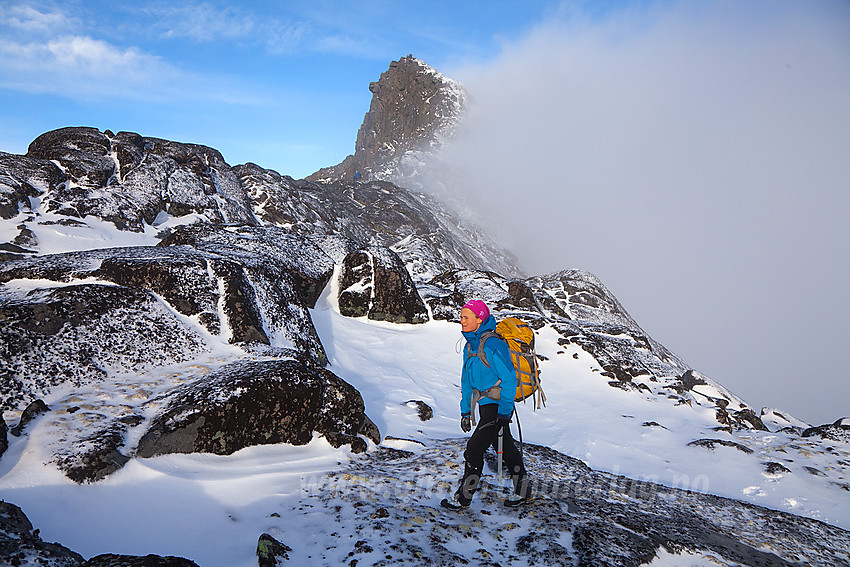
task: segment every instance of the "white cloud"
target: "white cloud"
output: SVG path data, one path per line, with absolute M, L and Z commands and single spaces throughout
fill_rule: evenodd
M 169 38 L 187 38 L 201 42 L 205 42 L 248 38 L 256 34 L 262 20 L 254 13 L 242 6 L 238 7 L 225 6 L 221 7 L 205 2 L 191 3 L 156 3 L 144 7 L 143 11 L 154 18 L 153 31 Z
M 56 8 L 45 9 L 19 4 L 0 9 L 0 15 L 6 32 L 0 36 L 0 86 L 28 92 L 46 92 L 71 96 L 100 97 L 141 93 L 143 87 L 148 96 L 162 86 L 178 78 L 180 73 L 160 58 L 143 52 L 135 47 L 123 48 L 81 33 L 83 26 L 78 18 Z
M 298 51 L 304 47 L 306 39 L 310 36 L 311 29 L 310 25 L 304 22 L 285 23 L 273 22 L 265 27 L 264 33 L 260 34 L 268 52 L 273 55 L 287 55 Z
M 6 6 L 0 6 L 0 25 L 5 26 L 19 32 L 32 33 L 49 33 L 58 30 L 66 30 L 78 27 L 80 23 L 78 19 L 71 17 L 65 13 L 56 9 L 42 11 L 29 5 L 17 4 Z
M 214 101 L 230 104 L 253 105 L 268 102 L 267 98 L 237 81 L 216 74 L 192 72 L 182 69 L 164 57 L 150 53 L 137 46 L 121 46 L 89 35 L 78 19 L 57 9 L 40 11 L 31 7 L 18 5 L 0 9 L 0 16 L 8 16 L 0 22 L 0 29 L 8 32 L 0 34 L 0 88 L 33 93 L 48 93 L 79 100 L 106 100 L 112 98 L 143 102 L 170 103 Z
M 146 54 L 135 48 L 122 49 L 103 41 L 84 36 L 68 35 L 37 42 L 0 41 L 0 83 L 5 88 L 13 88 L 19 90 L 101 98 L 116 95 L 130 96 L 134 98 L 156 96 L 164 96 L 170 85 L 181 79 L 181 73 L 158 57 Z
M 158 3 L 143 7 L 142 12 L 153 19 L 152 30 L 164 38 L 173 39 L 185 38 L 199 43 L 232 42 L 247 45 L 259 45 L 271 55 L 290 55 L 303 52 L 323 52 L 359 57 L 382 57 L 376 51 L 378 29 L 364 26 L 351 20 L 356 16 L 362 16 L 364 5 L 351 10 L 343 6 L 317 8 L 311 4 L 290 3 L 281 5 L 260 13 L 247 5 L 236 8 L 207 2 L 187 2 L 183 3 Z M 374 25 L 378 19 L 376 15 L 370 22 Z

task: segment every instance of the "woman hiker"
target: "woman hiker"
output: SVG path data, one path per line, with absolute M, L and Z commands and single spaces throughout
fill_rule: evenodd
M 458 490 L 449 498 L 442 500 L 441 506 L 453 510 L 458 510 L 469 506 L 475 492 L 479 488 L 485 451 L 492 445 L 497 452 L 499 433 L 503 430 L 503 460 L 511 474 L 515 491 L 504 502 L 506 506 L 516 507 L 528 501 L 530 494 L 530 489 L 521 454 L 518 450 L 510 433 L 509 425 L 514 409 L 514 400 L 517 387 L 516 373 L 511 361 L 507 343 L 498 337 L 489 338 L 480 346 L 480 337 L 487 331 L 495 331 L 496 321 L 483 301 L 471 300 L 461 309 L 462 334 L 467 340 L 461 379 L 461 430 L 469 432 L 474 421 L 475 404 L 479 407 L 480 420 L 468 441 L 464 454 L 465 462 L 464 472 Z M 479 346 L 483 349 L 489 368 L 477 354 Z

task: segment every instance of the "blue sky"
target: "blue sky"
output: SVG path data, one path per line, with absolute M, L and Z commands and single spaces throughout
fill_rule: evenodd
M 344 2 L 306 1 L 232 3 L 211 1 L 112 2 L 90 1 L 50 2 L 3 0 L 0 4 L 0 150 L 21 154 L 38 134 L 61 126 L 82 125 L 208 145 L 219 149 L 231 165 L 248 161 L 300 178 L 322 167 L 336 164 L 353 151 L 356 134 L 371 99 L 368 83 L 377 79 L 391 61 L 411 53 L 439 69 L 492 59 L 506 40 L 517 38 L 559 9 L 558 2 L 530 1 L 445 2 L 409 3 L 381 1 Z
M 412 54 L 467 86 L 476 104 L 466 131 L 449 151 L 485 224 L 521 258 L 529 274 L 577 267 L 597 274 L 648 333 L 698 369 L 757 406 L 778 407 L 813 423 L 826 423 L 850 412 L 850 371 L 846 362 L 850 308 L 846 290 L 850 271 L 850 0 L 679 0 L 604 2 L 579 1 L 379 2 L 135 2 L 0 0 L 0 150 L 20 154 L 42 132 L 66 126 L 90 126 L 212 146 L 232 165 L 249 161 L 297 178 L 339 162 L 354 149 L 356 134 L 372 97 L 367 87 L 397 58 Z M 518 196 L 535 220 L 514 232 Z

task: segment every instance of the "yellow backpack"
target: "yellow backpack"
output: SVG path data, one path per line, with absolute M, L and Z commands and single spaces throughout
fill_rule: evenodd
M 546 398 L 541 386 L 534 347 L 534 332 L 525 322 L 515 317 L 508 317 L 499 322 L 496 327 L 496 331 L 490 331 L 482 333 L 478 349 L 476 354 L 488 368 L 489 364 L 482 348 L 487 339 L 496 336 L 507 342 L 511 357 L 511 361 L 517 374 L 517 389 L 514 401 L 523 401 L 532 396 L 534 410 L 538 409 L 545 405 Z

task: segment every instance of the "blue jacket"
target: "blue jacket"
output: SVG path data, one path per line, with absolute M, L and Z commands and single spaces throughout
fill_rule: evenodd
M 498 337 L 493 337 L 487 340 L 482 348 L 489 364 L 489 369 L 477 355 L 481 334 L 488 330 L 495 330 L 497 323 L 491 314 L 475 332 L 463 332 L 472 355 L 468 355 L 467 348 L 463 350 L 464 359 L 461 380 L 462 395 L 460 403 L 461 415 L 471 413 L 471 401 L 473 390 L 485 391 L 501 380 L 501 399 L 497 401 L 487 397 L 480 398 L 479 405 L 498 403 L 498 416 L 508 420 L 513 412 L 517 383 L 516 373 L 510 358 L 510 353 L 506 342 Z

